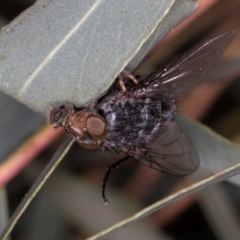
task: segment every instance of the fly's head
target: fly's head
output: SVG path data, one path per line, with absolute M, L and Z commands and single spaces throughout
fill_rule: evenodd
M 73 106 L 70 107 L 63 105 L 58 108 L 53 108 L 50 113 L 48 120 L 50 125 L 55 124 L 54 128 L 63 127 L 68 134 L 72 137 L 75 138 L 78 143 L 83 147 L 89 149 L 97 149 L 101 144 L 101 143 L 106 137 L 108 133 L 107 123 L 102 117 L 97 114 L 90 112 L 86 110 L 79 110 Z
M 64 123 L 67 116 L 74 112 L 73 107 L 68 107 L 65 105 L 61 105 L 60 107 L 56 107 L 52 109 L 51 110 L 48 116 L 48 121 L 50 125 L 53 125 L 54 123 L 54 128 L 64 127 Z

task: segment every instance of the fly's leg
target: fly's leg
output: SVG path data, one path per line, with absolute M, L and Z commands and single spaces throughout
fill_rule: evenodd
M 136 84 L 138 84 L 138 80 L 129 72 L 127 70 L 123 70 L 123 72 L 122 72 L 126 77 L 130 79 Z
M 114 164 L 108 167 L 106 170 L 107 171 L 105 176 L 102 182 L 101 194 L 102 198 L 104 201 L 105 205 L 109 205 L 110 203 L 107 199 L 105 195 L 105 190 L 107 181 L 112 170 L 114 170 L 114 169 L 119 167 L 119 166 L 125 162 L 130 159 L 128 156 L 120 160 Z
M 138 80 L 129 72 L 126 70 L 123 71 L 123 72 L 119 74 L 118 79 L 118 81 L 119 85 L 123 92 L 127 92 L 125 84 L 125 79 L 127 78 L 129 79 L 136 84 L 138 84 Z

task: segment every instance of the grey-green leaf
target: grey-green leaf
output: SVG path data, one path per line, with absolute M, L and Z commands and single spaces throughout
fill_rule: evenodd
M 0 34 L 0 89 L 34 110 L 43 113 L 51 106 L 68 102 L 80 105 L 103 92 L 109 87 L 116 76 L 128 64 L 131 71 L 151 48 L 178 23 L 192 13 L 197 7 L 196 2 L 191 0 L 152 0 L 151 2 L 143 0 L 121 1 L 91 0 L 87 1 L 63 0 L 39 0 L 30 8 L 9 24 Z

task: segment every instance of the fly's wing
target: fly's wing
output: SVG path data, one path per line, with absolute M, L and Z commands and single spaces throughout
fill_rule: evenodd
M 147 144 L 145 151 L 137 150 L 134 154 L 134 151 L 129 151 L 128 154 L 136 160 L 145 165 L 156 170 L 165 172 L 166 173 L 177 176 L 185 176 L 190 174 L 194 172 L 198 168 L 199 164 L 199 157 L 196 151 L 191 143 L 187 137 L 182 131 L 180 127 L 175 123 L 171 121 L 165 123 L 164 129 L 162 134 L 154 141 Z
M 175 99 L 180 97 L 184 95 L 194 87 L 205 74 L 215 63 L 220 57 L 231 42 L 237 34 L 237 32 L 233 30 L 216 34 L 209 37 L 204 40 L 186 52 L 181 56 L 171 63 L 166 66 L 162 69 L 148 76 L 144 79 L 141 80 L 149 82 L 147 86 L 148 92 L 153 92 L 160 91 L 163 95 L 171 93 Z

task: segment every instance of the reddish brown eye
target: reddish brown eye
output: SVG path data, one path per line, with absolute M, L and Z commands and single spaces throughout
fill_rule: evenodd
M 79 138 L 82 138 L 84 134 L 83 132 L 85 127 L 85 122 L 88 115 L 89 114 L 83 111 L 80 111 L 78 112 L 71 117 L 69 119 L 70 124 L 71 122 L 72 130 L 74 129 L 74 130 L 79 136 Z
M 74 119 L 79 122 L 85 122 L 86 119 L 88 115 L 88 113 L 84 111 L 80 111 L 78 112 L 74 115 Z
M 100 147 L 100 144 L 85 144 L 79 143 L 79 145 L 86 149 L 92 150 L 96 149 Z
M 107 125 L 103 118 L 100 118 L 102 117 L 96 115 L 90 114 L 87 119 L 86 122 L 86 128 L 90 136 L 95 140 L 99 141 L 104 140 L 108 132 L 107 127 Z

